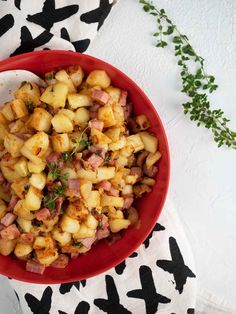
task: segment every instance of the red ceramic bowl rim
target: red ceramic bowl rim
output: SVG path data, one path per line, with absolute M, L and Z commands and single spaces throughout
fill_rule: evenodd
M 160 211 L 156 215 L 155 219 L 153 219 L 153 223 L 150 229 L 144 234 L 140 238 L 132 248 L 133 249 L 127 249 L 127 253 L 125 257 L 118 258 L 112 263 L 108 267 L 104 267 L 92 273 L 84 279 L 93 277 L 101 274 L 111 269 L 117 265 L 130 256 L 134 252 L 138 249 L 141 244 L 143 243 L 154 227 L 163 209 L 167 194 L 169 186 L 170 178 L 170 154 L 168 142 L 164 127 L 162 122 L 154 106 L 141 88 L 130 78 L 124 73 L 109 63 L 90 55 L 86 54 L 82 54 L 78 52 L 74 52 L 65 50 L 41 50 L 22 54 L 5 59 L 0 61 L 0 67 L 24 58 L 24 57 L 33 55 L 38 56 L 46 54 L 68 55 L 66 56 L 75 55 L 84 55 L 88 58 L 95 62 L 98 62 L 102 65 L 107 65 L 120 75 L 119 76 L 124 77 L 130 85 L 135 85 L 135 88 L 142 94 L 144 98 L 146 103 L 152 108 L 155 119 L 158 123 L 160 127 L 162 135 L 164 145 L 166 148 L 167 167 L 166 184 L 165 189 L 163 192 L 163 196 L 162 200 L 159 204 Z M 77 280 L 81 280 L 81 278 L 73 278 L 70 280 L 63 279 L 58 281 L 47 280 L 46 278 L 40 282 L 35 281 L 26 279 L 20 276 L 10 274 L 6 271 L 7 272 L 2 272 L 1 271 L 2 275 L 8 276 L 14 279 L 26 282 L 38 284 L 51 284 L 71 282 Z M 19 70 L 21 68 L 14 68 Z

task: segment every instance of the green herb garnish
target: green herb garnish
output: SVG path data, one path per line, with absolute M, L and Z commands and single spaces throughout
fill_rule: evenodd
M 85 147 L 86 148 L 90 148 L 88 147 L 92 146 L 93 143 L 91 142 L 93 141 L 81 139 L 79 143 L 81 143 L 79 144 Z
M 170 37 L 173 44 L 178 63 L 181 69 L 182 88 L 182 92 L 186 94 L 189 98 L 188 102 L 183 104 L 184 112 L 185 114 L 189 114 L 191 120 L 197 122 L 197 126 L 203 125 L 207 128 L 211 130 L 215 141 L 219 147 L 223 145 L 236 149 L 236 132 L 231 131 L 228 126 L 229 119 L 224 116 L 224 112 L 220 109 L 211 109 L 208 97 L 210 93 L 214 92 L 218 87 L 215 83 L 215 77 L 207 74 L 204 68 L 204 59 L 198 55 L 191 45 L 188 37 L 180 32 L 177 27 L 168 17 L 164 9 L 158 10 L 151 1 L 139 0 L 139 3 L 142 4 L 144 11 L 155 17 L 157 25 L 157 31 L 153 35 L 156 39 L 156 47 L 160 47 L 164 48 L 168 45 L 167 38 Z M 192 70 L 191 64 L 195 64 L 197 70 Z
M 47 165 L 49 170 L 48 174 L 51 178 L 53 182 L 54 181 L 57 179 L 59 180 L 62 179 L 67 180 L 69 175 L 70 174 L 66 173 L 60 174 L 60 169 L 61 171 L 60 167 L 53 162 L 49 162 Z
M 101 150 L 96 150 L 95 153 L 96 155 L 101 156 Z
M 62 157 L 63 161 L 67 161 L 71 158 L 71 154 L 69 152 L 65 152 Z
M 34 103 L 32 102 L 28 102 L 30 103 L 26 103 L 26 106 L 29 112 L 29 113 L 33 113 L 34 109 Z
M 80 242 L 73 242 L 72 246 L 77 247 L 83 247 L 83 244 Z
M 65 191 L 63 187 L 64 186 L 56 186 L 54 191 L 51 193 L 46 195 L 43 200 L 44 206 L 50 210 L 53 210 L 55 208 L 56 204 L 56 199 L 60 197 L 64 197 L 65 195 Z
M 107 162 L 110 160 L 110 155 L 107 153 L 106 152 L 104 160 Z

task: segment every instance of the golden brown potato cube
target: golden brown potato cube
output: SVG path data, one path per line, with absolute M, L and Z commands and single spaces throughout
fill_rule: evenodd
M 0 112 L 0 124 L 4 124 L 4 125 L 8 124 L 8 121 L 5 117 L 1 111 Z
M 57 227 L 53 229 L 52 234 L 53 239 L 59 242 L 60 245 L 63 246 L 69 243 L 70 243 L 71 239 L 71 234 L 67 232 L 63 232 L 60 228 Z
M 44 77 L 45 81 L 47 84 L 48 85 L 52 85 L 56 83 L 55 75 L 55 71 L 53 71 L 45 73 Z
M 29 182 L 28 177 L 25 177 L 18 180 L 16 180 L 11 184 L 11 188 L 20 199 L 23 199 L 26 191 L 29 186 Z
M 62 133 L 64 134 L 58 134 L 51 136 L 51 141 L 53 148 L 54 151 L 58 152 L 62 152 L 62 153 L 70 150 L 70 141 L 67 133 Z
M 80 188 L 80 192 L 83 199 L 84 198 L 85 200 L 89 198 L 90 196 L 90 194 L 92 190 L 92 182 L 87 180 L 81 180 Z
M 107 206 L 122 207 L 124 203 L 124 199 L 121 197 L 111 196 L 104 194 L 101 197 L 101 206 Z
M 112 106 L 112 108 L 114 116 L 116 122 L 116 126 L 119 126 L 120 127 L 124 125 L 124 120 L 125 122 L 124 116 L 124 112 L 122 106 L 118 103 L 114 103 Z
M 147 177 L 144 177 L 142 181 L 140 182 L 143 184 L 150 186 L 154 186 L 156 182 L 155 179 Z
M 11 253 L 14 249 L 16 244 L 16 240 L 9 240 L 1 238 L 0 239 L 0 252 L 3 256 L 7 256 L 7 255 L 11 254 Z
M 14 168 L 18 173 L 21 177 L 26 177 L 28 174 L 28 163 L 26 158 L 25 157 L 21 157 L 16 163 L 14 166 Z
M 24 145 L 21 150 L 21 154 L 31 161 L 31 162 L 35 164 L 39 164 L 43 161 L 41 159 L 30 152 L 29 149 L 27 149 Z
M 87 95 L 76 93 L 70 93 L 72 94 L 68 94 L 68 99 L 69 107 L 73 110 L 78 109 L 80 107 L 88 107 L 92 106 L 93 103 L 91 97 Z
M 91 170 L 86 170 L 82 168 L 83 169 L 78 170 L 77 173 L 79 179 L 83 179 L 91 181 L 95 183 L 97 179 L 96 178 L 96 172 L 95 172 Z
M 108 88 L 111 82 L 111 80 L 110 78 L 105 71 L 101 70 L 95 70 L 91 72 L 90 73 L 87 78 L 86 82 L 91 86 L 99 86 L 104 89 Z
M 98 191 L 91 191 L 90 193 L 90 197 L 86 200 L 85 201 L 86 204 L 89 209 L 96 208 L 100 206 L 100 195 Z
M 74 233 L 78 232 L 80 228 L 80 224 L 78 220 L 72 218 L 65 214 L 62 217 L 60 224 L 62 231 L 70 233 Z
M 40 131 L 35 134 L 26 141 L 24 142 L 24 146 L 21 148 L 26 148 L 29 152 L 33 154 L 34 156 L 41 157 L 45 154 L 49 146 L 49 136 L 44 132 Z M 32 161 L 34 161 L 30 158 L 24 154 L 24 150 L 22 151 L 21 149 L 21 152 L 24 156 Z
M 70 66 L 66 69 L 75 87 L 77 87 L 81 85 L 84 75 L 84 73 L 81 67 L 77 65 L 74 65 Z
M 44 109 L 42 108 L 35 108 L 33 114 L 31 115 L 31 119 L 30 123 L 32 127 L 38 131 L 41 131 L 48 132 L 51 126 L 52 115 Z
M 55 74 L 56 81 L 57 80 L 59 82 L 66 84 L 68 87 L 68 91 L 71 93 L 76 92 L 76 90 L 70 77 L 64 69 L 63 69 L 59 71 Z
M 53 239 L 49 236 L 37 236 L 35 239 L 33 246 L 34 249 L 38 249 L 49 248 L 53 247 Z
M 112 142 L 112 140 L 107 136 L 103 133 L 95 128 L 91 128 L 91 135 L 93 144 L 108 144 Z
M 25 207 L 25 200 L 19 200 L 15 206 L 14 209 L 14 214 L 26 220 L 33 220 L 35 218 L 35 214 L 32 213 L 29 209 Z
M 25 197 L 24 203 L 24 207 L 29 210 L 31 211 L 35 211 L 39 209 L 40 209 L 42 197 L 42 194 L 40 190 L 32 186 L 31 185 Z
M 90 117 L 90 115 L 89 111 L 85 108 L 81 107 L 82 108 L 78 108 L 75 113 L 74 121 L 76 125 L 81 125 L 85 124 L 89 121 Z
M 53 85 L 48 86 L 41 96 L 40 100 L 50 105 L 54 108 L 56 108 L 54 109 L 66 107 L 65 106 L 68 93 L 68 86 L 65 84 L 60 82 Z
M 46 162 L 40 161 L 40 163 L 34 163 L 30 161 L 28 163 L 28 168 L 29 172 L 34 173 L 40 173 L 44 170 L 46 166 Z
M 112 141 L 112 142 L 116 142 L 118 141 L 120 136 L 121 130 L 119 127 L 112 127 L 108 129 L 104 134 L 109 137 Z
M 110 85 L 107 89 L 106 87 L 106 91 L 110 96 L 113 101 L 113 102 L 118 103 L 120 98 L 121 90 L 119 88 L 111 86 Z
M 38 106 L 41 104 L 40 97 L 40 90 L 38 86 L 34 83 L 30 82 L 23 82 L 21 86 L 16 90 L 14 94 L 15 98 L 23 100 L 26 105 L 31 103 L 36 106 Z
M 96 220 L 94 216 L 90 214 L 89 214 L 85 223 L 88 228 L 95 230 L 97 228 L 98 224 L 98 220 Z
M 37 259 L 41 265 L 50 266 L 58 257 L 58 253 L 56 249 L 54 248 L 47 248 L 49 249 L 35 250 L 35 251 Z
M 5 138 L 4 141 L 4 145 L 7 151 L 15 158 L 20 156 L 21 154 L 21 148 L 23 147 L 24 143 L 25 142 L 16 136 L 12 134 L 8 133 Z
M 0 124 L 0 142 L 2 143 L 3 142 L 5 137 L 8 133 L 8 127 L 7 126 L 2 124 L 1 122 Z
M 149 128 L 150 126 L 150 124 L 146 116 L 144 115 L 140 115 L 135 118 L 135 119 L 137 123 L 140 130 L 145 130 Z
M 135 153 L 144 149 L 145 147 L 144 143 L 143 142 L 140 135 L 138 134 L 134 134 L 136 135 L 131 135 L 127 137 L 127 144 L 128 148 L 129 146 L 133 148 Z
M 162 156 L 160 152 L 158 151 L 155 153 L 149 153 L 149 155 L 147 157 L 145 162 L 148 169 L 154 165 L 161 157 Z
M 93 229 L 88 228 L 85 224 L 81 224 L 80 230 L 77 233 L 73 234 L 73 239 L 77 241 L 78 240 L 86 238 L 94 237 L 95 235 L 95 230 Z
M 146 150 L 151 153 L 156 153 L 158 144 L 158 140 L 156 136 L 149 133 L 145 131 L 143 132 L 138 133 L 140 136 L 144 145 L 145 150 Z
M 104 180 L 108 180 L 114 177 L 115 175 L 115 167 L 99 167 L 97 170 L 97 181 L 99 182 Z
M 58 113 L 52 118 L 51 122 L 55 131 L 58 133 L 65 133 L 72 132 L 73 130 L 73 124 L 71 120 L 66 116 L 64 114 L 60 114 Z
M 127 140 L 125 136 L 122 136 L 117 142 L 113 142 L 109 144 L 109 150 L 114 151 L 112 152 L 120 150 L 126 146 L 127 142 Z
M 26 133 L 27 131 L 25 127 L 25 123 L 24 122 L 20 120 L 16 120 L 15 122 L 9 125 L 10 134 L 11 133 Z
M 26 106 L 23 100 L 21 99 L 14 99 L 11 103 L 12 110 L 14 111 L 16 118 L 21 118 L 27 115 L 28 113 L 27 107 Z
M 2 219 L 5 215 L 7 212 L 7 207 L 5 203 L 1 198 L 0 200 L 0 219 Z
M 21 227 L 24 232 L 28 233 L 32 230 L 30 229 L 34 226 L 32 226 L 32 222 L 30 220 L 26 220 L 20 217 L 18 217 L 17 220 L 18 225 Z
M 17 243 L 14 250 L 14 253 L 18 258 L 26 256 L 33 250 L 32 246 L 28 244 L 22 243 Z
M 66 116 L 72 121 L 74 120 L 75 114 L 72 110 L 66 109 L 62 108 L 64 109 L 60 109 L 58 113 L 60 114 L 64 114 Z
M 123 229 L 127 229 L 130 224 L 131 224 L 129 220 L 125 219 L 113 219 L 115 220 L 111 220 L 109 224 L 110 226 L 111 231 L 115 233 L 118 232 Z
M 33 173 L 29 179 L 29 183 L 34 187 L 40 190 L 43 190 L 44 186 L 45 188 L 46 182 L 46 177 L 45 173 Z
M 110 105 L 106 105 L 101 107 L 98 109 L 98 120 L 100 120 L 104 122 L 104 127 L 110 127 L 115 125 L 116 123 L 116 122 L 113 111 Z
M 11 102 L 6 102 L 8 103 L 5 103 L 1 109 L 1 112 L 5 118 L 9 121 L 12 121 L 16 119 L 16 118 L 11 106 Z

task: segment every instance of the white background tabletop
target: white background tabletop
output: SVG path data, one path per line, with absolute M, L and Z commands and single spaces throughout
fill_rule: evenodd
M 207 289 L 226 301 L 235 304 L 236 296 L 236 227 L 236 151 L 225 148 L 218 149 L 215 144 L 209 132 L 203 128 L 197 128 L 183 113 L 181 104 L 187 100 L 180 92 L 181 84 L 179 73 L 171 48 L 159 49 L 155 48 L 151 34 L 156 31 L 154 19 L 143 12 L 137 0 L 120 0 L 106 22 L 106 27 L 102 28 L 87 52 L 112 64 L 120 69 L 135 80 L 144 90 L 155 106 L 164 124 L 169 141 L 172 166 L 170 187 L 168 196 L 176 206 L 195 257 L 199 289 Z M 212 105 L 223 109 L 231 121 L 231 125 L 236 131 L 236 0 L 158 0 L 158 6 L 164 8 L 169 16 L 178 26 L 181 31 L 187 34 L 195 50 L 206 59 L 207 71 L 215 76 L 219 87 L 216 93 L 211 96 Z M 0 303 L 6 302 L 13 296 L 8 294 L 0 296 Z

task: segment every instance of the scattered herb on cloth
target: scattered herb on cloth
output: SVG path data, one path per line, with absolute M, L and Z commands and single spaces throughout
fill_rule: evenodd
M 214 92 L 218 87 L 215 83 L 215 77 L 211 75 L 206 74 L 204 67 L 204 59 L 198 55 L 191 45 L 187 36 L 181 33 L 176 26 L 168 17 L 164 9 L 157 9 L 156 7 L 151 1 L 139 0 L 139 2 L 143 7 L 144 11 L 155 17 L 157 25 L 157 31 L 153 35 L 156 39 L 156 47 L 165 48 L 168 44 L 167 39 L 170 38 L 174 46 L 175 54 L 178 60 L 178 64 L 181 68 L 182 92 L 186 94 L 190 98 L 188 102 L 183 104 L 185 114 L 189 114 L 191 120 L 196 121 L 198 126 L 202 125 L 211 130 L 215 141 L 219 147 L 223 145 L 236 149 L 236 133 L 230 130 L 227 124 L 230 120 L 224 116 L 224 112 L 220 109 L 211 109 L 208 97 L 210 93 Z M 190 70 L 190 65 L 192 65 L 195 64 L 195 70 Z

